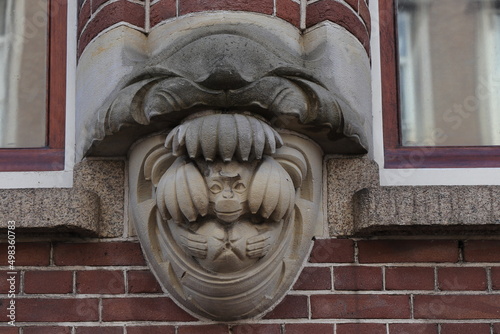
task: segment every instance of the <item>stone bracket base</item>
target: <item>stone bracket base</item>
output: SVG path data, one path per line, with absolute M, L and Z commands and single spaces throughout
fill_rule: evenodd
M 16 221 L 16 232 L 27 233 L 76 233 L 84 236 L 117 237 L 123 235 L 124 219 L 124 203 L 125 163 L 120 160 L 86 160 L 76 165 L 74 172 L 74 186 L 70 189 L 59 188 L 49 189 L 0 189 L 0 229 L 5 229 L 9 221 Z
M 500 230 L 500 187 L 488 186 L 422 186 L 418 187 L 389 187 L 364 189 L 356 193 L 353 198 L 353 203 L 355 215 L 354 224 L 355 231 L 359 234 L 392 232 L 417 233 L 482 233 Z
M 14 189 L 0 191 L 0 228 L 6 228 L 8 221 L 15 221 L 16 231 L 37 233 L 49 231 L 58 232 L 78 232 L 87 235 L 97 234 L 99 223 L 99 196 L 91 191 L 80 189 Z
M 437 233 L 442 234 L 457 234 L 466 233 L 487 234 L 500 231 L 500 186 L 424 186 L 380 187 L 377 164 L 365 157 L 352 157 L 338 156 L 327 161 L 328 213 L 329 231 L 331 236 L 374 235 L 385 234 L 389 235 Z

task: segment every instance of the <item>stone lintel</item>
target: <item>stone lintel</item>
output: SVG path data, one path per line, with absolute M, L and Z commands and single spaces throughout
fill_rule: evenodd
M 6 228 L 8 221 L 15 221 L 16 231 L 31 233 L 49 232 L 76 232 L 85 235 L 97 235 L 99 224 L 99 196 L 93 192 L 82 189 L 9 189 L 0 191 L 0 228 Z
M 417 234 L 436 233 L 443 234 L 478 233 L 482 234 L 500 230 L 500 187 L 490 186 L 421 186 L 419 187 L 381 187 L 367 188 L 359 191 L 353 196 L 354 218 L 354 233 L 359 234 L 377 234 L 381 233 L 400 234 Z
M 327 197 L 329 230 L 330 236 L 364 236 L 368 235 L 435 234 L 443 235 L 467 233 L 471 234 L 487 234 L 500 231 L 500 186 L 422 186 L 380 187 L 377 164 L 366 157 L 330 156 L 326 163 L 327 171 Z
M 9 221 L 16 221 L 16 232 L 42 234 L 53 233 L 74 233 L 84 236 L 115 237 L 123 235 L 124 217 L 124 174 L 125 163 L 120 160 L 85 160 L 75 166 L 74 175 L 74 187 L 70 189 L 62 188 L 14 189 L 0 189 L 0 233 L 5 230 Z

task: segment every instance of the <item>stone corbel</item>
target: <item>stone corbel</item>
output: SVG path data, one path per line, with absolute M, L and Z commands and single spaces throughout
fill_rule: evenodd
M 86 125 L 80 141 L 81 154 L 100 156 L 129 155 L 129 192 L 131 216 L 145 255 L 158 280 L 180 306 L 199 318 L 220 321 L 231 321 L 261 316 L 277 304 L 292 286 L 308 256 L 313 237 L 322 236 L 325 230 L 323 215 L 323 153 L 365 153 L 370 149 L 369 107 L 369 63 L 363 48 L 355 38 L 329 26 L 321 26 L 304 35 L 294 28 L 277 24 L 270 18 L 254 20 L 254 16 L 234 19 L 229 15 L 216 19 L 214 14 L 195 26 L 179 30 L 182 20 L 176 21 L 177 31 L 172 38 L 167 24 L 149 35 L 149 56 L 136 67 L 95 114 L 84 115 Z M 350 48 L 331 48 L 331 36 L 337 36 L 340 43 L 351 43 Z M 359 91 L 361 96 L 355 97 L 345 91 Z M 348 69 L 354 63 L 362 66 Z
M 80 92 L 92 91 L 92 100 L 86 96 L 79 99 L 77 125 L 83 131 L 78 135 L 77 156 L 124 156 L 131 144 L 147 134 L 172 129 L 186 117 L 202 110 L 219 110 L 248 111 L 262 116 L 276 128 L 284 128 L 304 134 L 319 144 L 326 154 L 361 154 L 371 151 L 371 100 L 369 59 L 362 45 L 349 33 L 331 24 L 324 23 L 304 33 L 278 20 L 252 14 L 240 15 L 226 13 L 194 18 L 196 25 L 190 24 L 190 18 L 179 19 L 172 23 L 163 25 L 152 31 L 149 36 L 129 38 L 131 45 L 124 45 L 122 50 L 115 50 L 123 56 L 108 67 L 99 66 L 94 70 L 89 70 L 85 55 L 93 53 L 103 58 L 110 46 L 90 45 L 79 66 L 86 71 L 79 81 Z M 105 81 L 117 82 L 116 75 L 122 76 L 112 92 Z M 93 64 L 110 63 L 107 59 L 89 59 Z M 109 36 L 111 45 L 116 45 L 117 36 Z M 92 106 L 102 100 L 102 107 L 97 110 Z

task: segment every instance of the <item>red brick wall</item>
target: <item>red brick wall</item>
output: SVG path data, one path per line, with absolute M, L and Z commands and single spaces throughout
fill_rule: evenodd
M 348 240 L 326 239 L 316 241 L 309 262 L 291 291 L 279 305 L 261 320 L 230 325 L 201 323 L 174 304 L 172 300 L 164 295 L 143 259 L 139 244 L 134 241 L 107 240 L 55 242 L 29 242 L 17 244 L 15 270 L 19 273 L 16 288 L 16 319 L 18 327 L 10 327 L 2 320 L 0 333 L 18 333 L 21 326 L 24 334 L 45 333 L 105 333 L 118 334 L 153 333 L 222 333 L 245 334 L 269 333 L 404 334 L 459 334 L 464 333 L 485 334 L 500 333 L 500 240 Z M 2 319 L 6 314 L 8 285 L 6 280 L 8 268 L 6 244 L 2 244 L 0 254 L 0 284 Z
M 308 28 L 322 21 L 329 21 L 337 23 L 346 29 L 359 39 L 369 54 L 370 16 L 367 0 L 329 0 L 309 1 L 304 11 L 299 3 L 306 0 L 166 0 L 153 0 L 149 2 L 142 0 L 83 0 L 80 5 L 78 23 L 78 54 L 80 55 L 88 44 L 101 32 L 112 26 L 124 24 L 146 33 L 152 28 L 164 21 L 192 13 L 221 10 L 228 11 L 240 11 L 251 12 L 278 17 L 301 29 Z

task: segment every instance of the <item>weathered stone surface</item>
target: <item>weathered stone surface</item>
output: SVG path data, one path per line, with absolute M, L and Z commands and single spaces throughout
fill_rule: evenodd
M 8 189 L 0 190 L 0 228 L 6 228 L 9 220 L 16 221 L 16 227 L 20 232 L 33 233 L 77 233 L 81 235 L 88 235 L 104 237 L 115 237 L 123 235 L 124 215 L 124 202 L 125 162 L 116 160 L 86 160 L 76 165 L 74 172 L 74 186 L 70 189 L 61 188 L 47 189 Z
M 96 160 L 88 159 L 76 165 L 74 173 L 74 188 L 90 191 L 96 194 L 99 199 L 99 222 L 98 235 L 102 237 L 117 237 L 123 235 L 124 221 L 125 180 L 125 162 L 121 160 Z
M 97 235 L 99 228 L 99 199 L 98 195 L 91 191 L 82 189 L 9 189 L 7 190 L 0 190 L 0 228 L 6 228 L 8 221 L 15 221 L 16 231 L 29 233 L 52 232 L 76 232 L 85 235 Z
M 381 187 L 379 184 L 377 164 L 365 157 L 334 157 L 327 160 L 327 192 L 329 232 L 331 236 L 343 236 L 381 234 L 457 233 L 486 233 L 500 230 L 500 186 L 427 186 Z
M 328 215 L 329 231 L 331 236 L 350 235 L 354 233 L 354 214 L 353 197 L 355 193 L 362 189 L 369 187 L 376 187 L 379 185 L 378 176 L 378 168 L 377 164 L 365 157 L 338 157 L 327 160 L 326 164 L 327 168 L 327 193 Z
M 356 193 L 354 197 L 355 223 L 353 231 L 358 234 L 377 233 L 404 233 L 413 234 L 430 232 L 453 233 L 465 232 L 470 233 L 481 233 L 500 230 L 500 187 L 492 186 L 422 186 L 420 187 L 384 187 L 364 189 Z

